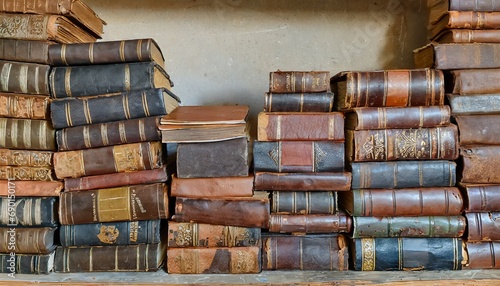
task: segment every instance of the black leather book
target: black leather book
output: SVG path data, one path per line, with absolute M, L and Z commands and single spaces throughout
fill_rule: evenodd
M 10 253 L 6 254 L 0 254 L 0 273 L 8 273 L 9 275 L 20 274 L 48 274 L 53 271 L 54 262 L 55 254 L 55 250 L 48 254 L 16 254 L 12 257 Z M 11 260 L 14 260 L 13 266 Z M 12 278 L 16 278 L 15 276 Z

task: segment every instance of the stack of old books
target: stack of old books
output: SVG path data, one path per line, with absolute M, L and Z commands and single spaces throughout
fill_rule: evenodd
M 153 39 L 127 40 L 77 44 L 57 44 L 49 46 L 49 54 L 53 67 L 50 75 L 51 117 L 56 133 L 58 151 L 54 155 L 54 167 L 57 178 L 64 179 L 65 189 L 60 195 L 59 212 L 61 225 L 60 234 L 61 246 L 56 249 L 55 272 L 113 271 L 155 271 L 161 266 L 165 253 L 165 244 L 161 242 L 162 220 L 168 217 L 167 175 L 160 134 L 157 128 L 160 118 L 178 106 L 178 99 L 170 90 L 172 85 L 164 67 L 164 60 L 160 49 Z
M 350 231 L 351 218 L 337 208 L 337 191 L 350 191 L 351 177 L 350 173 L 344 171 L 344 118 L 341 112 L 332 112 L 333 104 L 333 95 L 330 91 L 329 79 L 330 75 L 328 71 L 277 71 L 270 73 L 270 84 L 269 91 L 266 95 L 265 111 L 258 114 L 257 139 L 254 143 L 253 153 L 256 190 L 271 191 L 271 214 L 269 232 L 263 234 L 262 262 L 264 270 L 347 270 L 348 255 L 346 239 L 338 233 Z
M 1 198 L 0 245 L 1 272 L 13 277 L 16 273 L 45 274 L 52 271 L 57 240 L 55 235 L 58 224 L 57 207 L 58 196 L 63 187 L 63 183 L 55 178 L 52 158 L 56 147 L 55 132 L 50 121 L 49 112 L 49 84 L 50 62 L 47 48 L 55 42 L 62 43 L 93 42 L 101 36 L 104 23 L 90 8 L 80 1 L 40 1 L 37 5 L 28 1 L 13 0 L 4 2 L 0 10 L 0 66 L 2 73 L 0 84 L 0 191 Z
M 500 267 L 495 261 L 500 245 L 499 227 L 496 221 L 500 210 L 498 202 L 500 198 L 500 173 L 496 167 L 500 162 L 500 63 L 497 56 L 500 52 L 500 2 L 492 0 L 476 1 L 451 0 L 447 1 L 430 1 L 430 44 L 414 51 L 415 65 L 423 67 L 433 67 L 444 71 L 446 91 L 451 107 L 451 114 L 458 124 L 460 146 L 459 175 L 460 187 L 467 203 L 465 209 L 467 221 L 467 240 L 466 245 L 468 256 L 467 264 L 463 267 L 469 269 L 496 268 Z
M 332 88 L 336 95 L 336 107 L 346 112 L 346 159 L 352 170 L 352 191 L 339 194 L 339 205 L 354 217 L 351 250 L 352 270 L 420 270 L 461 269 L 462 257 L 462 236 L 465 229 L 465 219 L 462 215 L 463 200 L 459 190 L 455 187 L 456 165 L 454 161 L 458 156 L 458 140 L 457 127 L 450 123 L 450 108 L 444 104 L 443 72 L 430 69 L 416 70 L 394 70 L 363 72 L 342 72 L 331 78 Z
M 168 226 L 167 273 L 190 274 L 229 273 L 234 274 L 257 273 L 261 271 L 260 249 L 261 239 L 261 228 L 267 228 L 269 221 L 269 200 L 266 192 L 253 192 L 253 176 L 249 171 L 250 166 L 247 117 L 249 110 L 248 106 L 180 106 L 171 113 L 163 117 L 159 128 L 162 133 L 162 140 L 166 145 L 174 145 L 177 169 L 171 183 L 171 196 L 175 198 L 175 212 Z

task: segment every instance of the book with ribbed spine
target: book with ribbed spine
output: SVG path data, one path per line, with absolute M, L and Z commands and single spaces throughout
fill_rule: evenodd
M 305 192 L 283 191 L 273 191 L 271 195 L 271 213 L 290 214 L 336 214 L 338 211 L 337 196 L 337 192 L 332 191 L 328 192 L 315 191 Z
M 447 71 L 445 75 L 445 89 L 446 93 L 454 94 L 467 95 L 492 94 L 497 94 L 500 89 L 500 68 L 491 68 L 487 69 L 460 69 Z M 453 112 L 453 105 L 451 105 Z
M 480 115 L 458 115 L 454 116 L 460 131 L 459 134 L 460 146 L 473 145 L 500 145 L 500 114 L 482 114 Z
M 327 92 L 331 89 L 328 83 L 330 76 L 330 71 L 279 71 L 270 72 L 269 77 L 269 92 L 278 93 L 293 93 L 316 92 Z
M 13 252 L 17 254 L 48 254 L 54 250 L 57 245 L 57 241 L 55 238 L 56 228 L 48 227 L 0 227 L 0 253 L 8 253 Z
M 170 191 L 170 195 L 174 197 L 196 197 L 200 198 L 219 197 L 249 197 L 253 196 L 253 188 L 254 178 L 253 174 L 246 176 L 224 177 L 200 178 L 179 178 L 172 174 L 172 177 Z
M 351 187 L 351 173 L 347 172 L 328 172 L 306 173 L 285 173 L 263 172 L 256 172 L 255 177 L 254 186 L 255 190 L 282 191 L 349 191 Z
M 486 241 L 482 242 L 466 242 L 467 258 L 467 264 L 463 266 L 463 269 L 499 269 L 500 267 L 499 255 L 500 247 L 500 242 L 492 241 Z
M 341 210 L 335 214 L 277 214 L 271 213 L 269 227 L 269 232 L 278 233 L 306 234 L 321 233 L 350 233 L 352 224 L 351 217 Z
M 49 120 L 49 112 L 50 100 L 49 96 L 33 95 L 17 93 L 8 93 L 0 92 L 0 116 L 3 117 L 15 118 L 24 119 L 30 119 Z
M 500 241 L 500 212 L 490 211 L 492 212 L 469 212 L 465 214 L 467 221 L 468 230 L 467 239 L 468 242 L 486 241 Z
M 0 254 L 0 273 L 4 273 L 29 274 L 50 274 L 53 270 L 54 267 L 55 251 L 50 252 L 52 253 L 46 254 L 15 254 L 14 259 L 14 265 L 12 265 L 12 257 L 10 253 L 4 253 Z
M 447 94 L 449 101 L 450 106 L 452 110 L 452 115 L 470 115 L 495 114 L 499 114 L 500 106 L 500 94 L 496 93 L 488 93 L 486 94 L 473 94 L 467 95 L 451 94 Z
M 429 22 L 434 23 L 442 17 L 446 12 L 451 11 L 478 11 L 489 12 L 500 11 L 500 3 L 496 0 L 431 0 L 427 2 L 427 6 L 429 10 Z
M 464 146 L 460 146 L 460 153 L 462 162 L 461 178 L 460 182 L 466 183 L 500 184 L 500 172 L 495 168 L 491 167 L 500 165 L 500 145 L 466 145 Z
M 55 177 L 53 173 L 53 167 L 36 167 L 14 166 L 0 166 L 0 180 L 6 180 L 29 181 L 54 181 Z
M 306 93 L 278 93 L 266 92 L 265 97 L 264 112 L 333 112 L 334 94 L 330 92 Z
M 500 184 L 489 184 L 463 183 L 459 183 L 458 186 L 462 191 L 462 192 L 467 199 L 465 202 L 465 212 L 495 212 L 500 211 Z
M 52 167 L 52 158 L 54 152 L 50 151 L 23 150 L 16 150 L 12 149 L 0 148 L 0 166 L 14 166 L 37 167 Z
M 431 24 L 429 28 L 429 39 L 432 40 L 437 36 L 443 31 L 449 29 L 472 29 L 477 30 L 492 29 L 496 29 L 500 28 L 500 11 L 485 12 L 483 11 L 448 11 L 436 22 Z
M 440 44 L 432 43 L 413 51 L 415 66 L 421 68 L 435 68 L 441 70 L 466 69 L 474 69 L 499 68 L 500 66 L 495 59 L 500 52 L 500 45 L 497 43 L 462 43 Z M 469 55 L 468 57 L 463 57 L 464 54 Z M 485 30 L 477 30 L 481 32 Z
M 52 151 L 56 151 L 55 131 L 49 121 L 45 120 L 22 119 L 8 118 L 0 118 L 0 148 L 33 150 Z
M 0 225 L 6 227 L 20 226 L 39 227 L 54 227 L 58 226 L 59 222 L 57 211 L 57 205 L 58 197 L 14 197 L 10 194 L 5 197 L 0 197 Z
M 49 65 L 48 51 L 48 47 L 55 43 L 51 41 L 25 40 L 22 40 L 6 38 L 0 38 L 0 58 L 5 60 L 18 62 L 22 62 L 35 63 Z
M 58 197 L 64 186 L 63 182 L 59 181 L 27 181 L 5 180 L 0 180 L 0 196 L 8 197 L 9 193 L 13 194 L 18 197 Z
M 0 69 L 2 72 L 2 76 L 0 82 L 0 92 L 19 93 L 23 94 L 46 95 L 50 95 L 49 86 L 49 78 L 50 66 L 41 64 L 16 62 L 10 61 L 0 60 Z

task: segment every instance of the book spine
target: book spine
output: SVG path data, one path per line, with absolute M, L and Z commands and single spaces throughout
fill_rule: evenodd
M 471 243 L 467 242 L 466 245 L 468 257 L 467 265 L 464 265 L 463 269 L 496 269 L 500 268 L 500 256 L 497 251 L 497 249 L 500 253 L 500 242 L 477 242 Z
M 49 121 L 43 120 L 20 119 L 6 118 L 0 118 L 0 148 L 21 149 L 36 150 L 55 151 L 56 149 L 55 131 L 52 127 Z
M 262 112 L 258 114 L 257 141 L 269 141 L 290 140 L 294 141 L 311 140 L 325 140 L 344 141 L 344 118 L 343 114 L 339 112 L 321 113 L 314 113 L 310 112 L 306 113 L 294 112 L 285 113 L 271 112 Z
M 264 111 L 267 112 L 333 112 L 334 94 L 330 92 L 312 93 L 273 93 L 269 92 L 265 94 L 265 100 Z
M 346 191 L 350 190 L 351 184 L 351 173 L 346 172 L 326 173 L 328 172 L 314 173 L 278 173 L 256 172 L 254 186 L 256 190 L 290 191 Z
M 35 167 L 13 166 L 0 166 L 0 180 L 7 180 L 30 181 L 53 181 L 54 179 L 51 167 Z
M 483 43 L 479 43 L 474 45 L 467 45 L 459 44 L 461 45 L 451 44 L 437 45 L 434 47 L 435 53 L 435 58 L 434 60 L 436 68 L 449 70 L 454 69 L 475 69 L 494 68 L 498 68 L 499 64 L 495 60 L 495 55 L 500 54 L 500 48 L 497 44 Z M 464 54 L 471 55 L 468 57 L 463 57 Z M 473 29 L 471 32 L 475 32 Z
M 153 184 L 128 186 L 95 190 L 68 192 L 61 193 L 59 201 L 59 215 L 61 224 L 65 225 L 82 224 L 102 222 L 131 221 L 165 219 L 168 217 L 168 203 L 167 188 L 165 184 L 161 183 Z
M 174 197 L 196 197 L 200 198 L 219 197 L 253 197 L 253 187 L 254 177 L 252 173 L 248 176 L 243 177 L 224 177 L 202 178 L 178 178 L 173 174 L 170 189 L 170 195 Z
M 354 270 L 361 271 L 413 270 L 460 270 L 462 267 L 462 259 L 463 243 L 461 238 L 362 238 L 360 239 L 354 239 L 355 255 L 352 259 L 354 260 Z
M 125 172 L 155 169 L 162 167 L 162 146 L 160 141 L 147 142 L 108 146 L 104 147 L 80 150 L 72 151 L 58 152 L 54 153 L 54 170 L 58 179 L 71 178 L 76 178 L 86 176 Z
M 449 3 L 449 10 L 464 11 L 482 11 L 489 12 L 500 11 L 500 2 L 497 0 L 450 0 Z
M 261 240 L 261 228 L 253 228 L 229 226 L 208 224 L 188 222 L 182 223 L 170 221 L 168 224 L 168 247 L 237 247 L 260 246 Z
M 12 261 L 12 257 L 9 253 L 5 254 L 0 254 L 0 273 L 33 274 L 48 274 L 52 271 L 52 267 L 54 259 L 54 251 L 49 254 L 21 254 L 15 255 L 14 261 L 14 267 L 11 263 Z
M 398 237 L 462 237 L 466 227 L 466 221 L 465 217 L 459 215 L 457 216 L 442 216 L 396 217 L 353 217 L 353 238 Z
M 352 223 L 350 216 L 343 212 L 339 212 L 335 214 L 300 214 L 296 215 L 282 214 L 271 214 L 270 219 L 269 232 L 288 233 L 302 233 L 306 234 L 321 233 L 331 233 L 350 232 Z
M 118 145 L 132 143 L 136 143 L 148 141 L 161 141 L 160 133 L 157 127 L 159 124 L 159 117 L 144 117 L 146 118 L 133 119 L 97 124 L 85 125 L 61 129 L 56 131 L 56 139 L 59 151 L 79 150 L 114 145 Z
M 25 94 L 45 95 L 49 95 L 48 82 L 48 75 L 51 67 L 47 65 L 28 63 L 12 62 L 0 60 L 1 81 L 0 82 L 0 92 L 20 93 Z
M 59 181 L 20 181 L 4 180 L 0 180 L 0 196 L 5 196 L 14 195 L 18 197 L 52 197 L 50 196 L 58 197 L 63 188 L 63 182 Z
M 327 141 L 277 141 L 273 142 L 253 141 L 254 171 L 257 172 L 344 172 L 344 167 L 345 150 L 343 142 Z
M 0 39 L 0 58 L 8 61 L 25 62 L 44 64 L 48 65 L 48 53 L 50 42 L 46 41 L 31 41 L 27 40 L 5 39 Z
M 496 168 L 492 168 L 491 166 L 497 166 L 500 162 L 500 146 L 490 145 L 486 145 L 482 146 L 478 145 L 460 146 L 460 153 L 463 162 L 462 166 L 463 166 L 461 182 L 466 183 L 482 183 L 495 184 L 500 183 L 500 172 L 498 172 Z
M 452 35 L 452 43 L 498 43 L 500 40 L 498 36 L 499 35 L 498 31 L 492 30 L 480 30 L 458 29 L 453 29 L 449 31 Z M 457 61 L 464 61 L 469 63 L 465 66 L 476 66 L 471 62 L 461 58 L 457 58 Z M 443 61 L 444 59 L 440 56 L 441 60 L 438 62 L 444 62 L 450 65 L 454 64 L 449 61 Z M 485 64 L 488 65 L 492 65 L 481 61 L 481 65 Z M 485 53 L 482 50 L 481 53 Z
M 462 69 L 460 70 L 455 70 L 449 71 L 446 75 L 446 89 L 447 93 L 466 95 L 472 95 L 491 94 L 496 97 L 500 86 L 500 76 L 499 69 Z M 453 104 L 452 106 L 452 110 L 454 113 Z
M 99 223 L 72 225 L 61 225 L 59 231 L 60 244 L 65 247 L 74 246 L 85 246 L 128 245 L 143 244 L 160 243 L 160 220 L 144 220 L 140 221 L 121 222 L 109 223 Z
M 487 12 L 465 11 L 449 11 L 449 19 L 447 28 L 467 29 L 496 29 L 500 28 L 500 17 L 495 13 Z
M 468 231 L 467 242 L 488 241 L 500 241 L 500 225 L 498 221 L 500 221 L 500 212 L 488 212 L 474 213 L 470 212 L 465 214 L 467 219 Z
M 22 150 L 14 150 L 10 149 L 0 148 L 0 166 L 14 166 L 37 167 L 52 167 L 52 162 L 53 152 L 49 151 Z
M 227 247 L 201 248 L 169 248 L 167 251 L 167 270 L 168 274 L 243 274 L 260 273 L 261 269 L 260 251 L 260 247 L 252 246 L 248 247 L 243 247 L 231 248 Z
M 374 162 L 352 163 L 352 189 L 378 188 L 401 188 L 424 187 L 451 187 L 455 185 L 456 181 L 456 163 L 451 161 L 437 160 L 431 160 L 427 161 L 405 161 L 383 162 Z
M 348 270 L 348 255 L 347 242 L 345 236 L 334 234 L 317 235 L 319 234 L 299 235 L 287 235 L 267 234 L 262 236 L 263 243 L 262 248 L 262 270 L 330 270 L 341 271 Z
M 328 92 L 330 89 L 329 81 L 330 77 L 330 73 L 327 71 L 310 71 L 306 72 L 294 71 L 278 71 L 274 72 L 270 72 L 270 81 L 269 92 L 280 93 L 294 93 L 317 92 Z
M 454 95 L 450 94 L 448 95 L 450 107 L 452 108 L 452 115 L 462 115 L 477 114 L 492 113 L 497 111 L 497 106 L 500 105 L 500 95 L 491 94 L 487 94 L 481 95 L 482 94 L 464 95 Z
M 30 198 L 32 197 L 13 198 L 10 193 L 8 197 L 0 197 L 0 225 L 8 227 L 21 226 L 54 227 L 58 225 L 57 206 L 57 197 L 52 197 Z
M 479 212 L 496 211 L 500 211 L 500 201 L 496 199 L 500 193 L 500 185 L 470 184 L 460 184 L 459 187 L 461 187 L 466 195 L 467 198 L 465 212 Z
M 465 115 L 455 116 L 460 132 L 459 137 L 461 146 L 472 145 L 478 144 L 479 145 L 500 145 L 500 115 L 488 114 L 484 114 L 480 115 Z
M 5 38 L 25 40 L 33 40 L 40 41 L 51 40 L 51 36 L 48 32 L 48 24 L 50 15 L 21 14 L 13 13 L 0 13 L 0 20 L 1 23 L 0 28 L 0 37 Z
M 337 197 L 337 192 L 322 192 L 318 191 L 306 192 L 280 191 L 273 191 L 271 201 L 271 213 L 288 214 L 335 214 L 338 212 Z
M 8 253 L 13 252 L 17 254 L 47 254 L 55 249 L 55 228 L 42 228 L 2 227 L 0 229 L 0 253 Z
M 70 10 L 69 0 L 58 0 L 54 1 L 48 0 L 26 1 L 18 1 L 2 0 L 2 11 L 8 12 L 19 13 L 45 14 L 60 14 L 62 9 L 66 10 Z
M 49 120 L 49 110 L 50 100 L 48 96 L 32 95 L 19 94 L 9 93 L 0 93 L 0 117 L 6 117 L 24 119 L 30 119 Z

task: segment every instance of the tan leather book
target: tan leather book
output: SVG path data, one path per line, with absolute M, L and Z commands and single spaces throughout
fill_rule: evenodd
M 296 93 L 319 92 L 328 92 L 330 89 L 329 83 L 330 73 L 329 71 L 279 71 L 270 72 L 269 85 L 269 92 L 278 93 Z
M 421 48 L 414 50 L 414 63 L 417 68 L 435 68 L 441 70 L 466 69 L 474 69 L 499 68 L 500 66 L 496 60 L 500 52 L 500 43 L 460 43 L 442 44 L 431 43 Z M 499 42 L 500 42 L 500 30 L 499 33 Z
M 53 172 L 53 167 L 37 167 L 15 166 L 0 166 L 0 180 L 8 180 L 31 181 L 54 181 L 55 179 Z
M 55 131 L 49 121 L 45 120 L 22 119 L 8 118 L 0 118 L 0 148 L 36 150 L 47 151 L 55 151 L 56 149 Z
M 432 24 L 429 28 L 429 39 L 432 40 L 441 32 L 446 29 L 473 29 L 477 30 L 484 29 L 496 29 L 500 28 L 500 12 L 496 11 L 492 12 L 464 11 L 449 11 L 440 18 L 437 22 Z
M 51 252 L 55 249 L 56 245 L 54 242 L 56 241 L 55 236 L 56 228 L 44 227 L 0 227 L 0 253 L 8 253 L 13 252 L 17 254 L 47 254 Z M 12 239 L 13 236 L 16 239 Z
M 64 186 L 62 181 L 14 181 L 0 180 L 0 196 L 14 195 L 17 197 L 58 197 Z
M 469 145 L 467 146 L 460 146 L 460 153 L 462 160 L 462 172 L 461 183 L 467 183 L 497 184 L 500 183 L 500 173 L 495 166 L 500 166 L 500 145 Z
M 50 151 L 23 150 L 8 149 L 4 148 L 0 148 L 0 166 L 14 166 L 37 167 L 52 167 L 52 158 L 54 152 Z
M 195 198 L 228 197 L 253 197 L 253 187 L 254 177 L 252 173 L 248 176 L 234 177 L 193 178 L 177 178 L 174 174 L 172 177 L 170 195 L 174 197 L 191 197 Z
M 51 101 L 49 96 L 32 95 L 15 93 L 6 93 L 0 92 L 0 117 L 6 117 L 24 119 L 34 119 L 49 120 L 49 106 Z
M 441 44 L 456 43 L 456 44 L 461 43 L 500 43 L 500 31 L 492 29 L 479 30 L 463 29 L 447 29 L 437 35 L 434 41 Z
M 50 95 L 49 88 L 49 78 L 50 66 L 41 64 L 17 62 L 11 61 L 0 60 L 0 68 L 2 71 L 2 75 L 0 88 L 0 92 L 43 95 Z
M 342 211 L 335 214 L 275 214 L 271 213 L 270 219 L 269 232 L 301 234 L 314 233 L 346 233 L 350 232 L 352 224 L 351 217 L 344 212 Z

